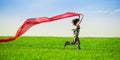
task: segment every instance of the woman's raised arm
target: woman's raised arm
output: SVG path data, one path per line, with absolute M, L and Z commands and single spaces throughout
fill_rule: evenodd
M 81 19 L 79 15 L 79 20 L 77 24 L 76 23 L 77 27 L 82 21 L 84 16 L 83 14 L 80 15 L 82 16 Z

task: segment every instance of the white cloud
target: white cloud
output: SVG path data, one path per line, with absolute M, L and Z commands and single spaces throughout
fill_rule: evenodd
M 116 9 L 112 11 L 111 10 L 110 14 L 120 13 L 120 9 Z
M 109 10 L 99 10 L 91 12 L 93 13 L 99 13 L 110 14 L 114 14 L 118 13 L 116 14 L 120 13 L 120 9 L 115 9 L 111 11 Z

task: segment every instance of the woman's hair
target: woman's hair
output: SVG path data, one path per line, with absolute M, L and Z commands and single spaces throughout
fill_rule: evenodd
M 72 20 L 73 25 L 76 25 L 79 20 L 78 18 Z

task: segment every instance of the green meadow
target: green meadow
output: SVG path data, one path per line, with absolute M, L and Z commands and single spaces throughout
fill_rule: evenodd
M 0 60 L 120 60 L 120 38 L 118 37 L 103 37 L 105 38 L 101 37 L 82 37 L 80 38 L 81 44 L 81 50 L 77 50 L 77 46 L 75 45 L 70 45 L 65 48 L 64 49 L 64 45 L 65 41 L 71 41 L 74 39 L 71 37 L 53 37 L 37 36 L 23 36 L 21 37 L 20 37 L 15 40 L 10 42 L 0 43 Z M 7 36 L 5 36 L 1 36 L 0 38 L 3 38 Z

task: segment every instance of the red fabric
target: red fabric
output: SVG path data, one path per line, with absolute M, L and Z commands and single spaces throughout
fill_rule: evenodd
M 41 23 L 53 21 L 65 18 L 76 16 L 80 16 L 82 14 L 72 12 L 68 12 L 66 13 L 55 16 L 54 16 L 50 18 L 46 17 L 32 18 L 27 19 L 23 24 L 17 31 L 15 36 L 8 38 L 0 39 L 0 42 L 6 42 L 14 40 L 18 37 L 25 33 L 28 29 L 37 24 L 40 24 Z

